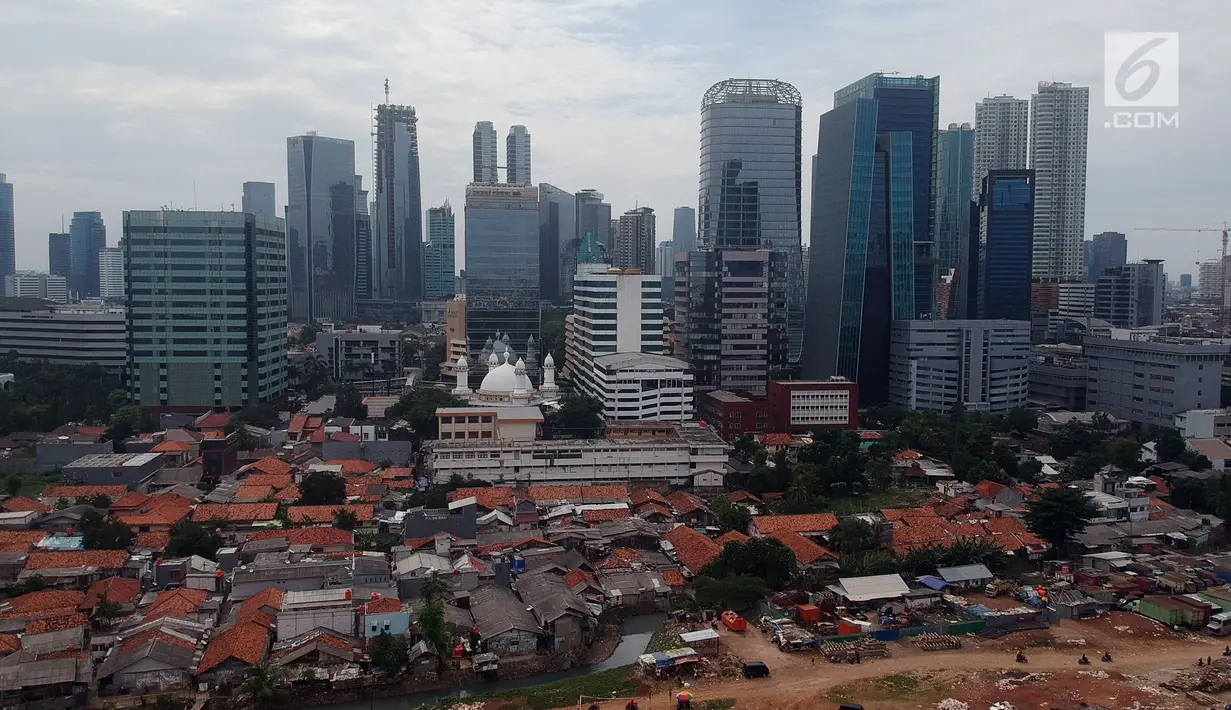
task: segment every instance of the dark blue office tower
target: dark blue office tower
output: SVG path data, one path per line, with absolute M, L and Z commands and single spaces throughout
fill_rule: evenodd
M 991 170 L 983 180 L 979 201 L 979 209 L 978 318 L 985 320 L 999 319 L 1030 320 L 1031 266 L 1033 238 L 1034 193 L 1034 170 Z

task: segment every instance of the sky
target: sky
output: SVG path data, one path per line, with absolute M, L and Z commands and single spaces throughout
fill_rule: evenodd
M 707 87 L 728 77 L 781 79 L 801 89 L 804 105 L 804 233 L 808 235 L 810 156 L 816 151 L 818 115 L 831 108 L 833 91 L 875 71 L 941 76 L 941 124 L 973 122 L 974 104 L 986 95 L 1030 96 L 1041 79 L 1091 87 L 1086 234 L 1119 230 L 1129 235 L 1129 258 L 1165 258 L 1171 279 L 1219 253 L 1218 233 L 1134 232 L 1141 227 L 1214 227 L 1231 220 L 1231 130 L 1227 67 L 1231 66 L 1231 4 L 1225 0 L 1049 0 L 1005 5 L 967 0 L 213 0 L 0 0 L 0 169 L 14 185 L 18 268 L 46 269 L 48 232 L 58 232 L 76 210 L 100 210 L 107 224 L 109 245 L 120 241 L 123 210 L 160 208 L 232 209 L 245 181 L 275 181 L 279 206 L 286 199 L 286 137 L 310 131 L 355 141 L 357 167 L 371 185 L 371 106 L 383 100 L 383 81 L 390 80 L 392 102 L 415 105 L 418 115 L 424 204 L 461 203 L 471 171 L 471 133 L 476 120 L 492 120 L 503 137 L 510 124 L 526 124 L 533 136 L 533 178 L 572 191 L 594 187 L 605 194 L 616 215 L 639 204 L 658 211 L 660 241 L 670 238 L 671 208 L 697 204 L 700 102 Z M 1103 106 L 1104 33 L 1108 29 L 1180 33 L 1180 126 L 1122 131 L 1104 127 L 1112 110 Z

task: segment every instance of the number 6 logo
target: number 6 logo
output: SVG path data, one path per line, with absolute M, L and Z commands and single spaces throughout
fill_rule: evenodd
M 1147 106 L 1152 107 L 1179 106 L 1179 33 L 1123 32 L 1106 32 L 1105 36 L 1104 99 L 1106 106 Z

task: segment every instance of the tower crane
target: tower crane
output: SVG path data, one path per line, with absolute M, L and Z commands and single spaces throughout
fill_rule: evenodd
M 1226 291 L 1228 275 L 1227 260 L 1229 232 L 1231 232 L 1231 227 L 1224 221 L 1222 227 L 1175 228 L 1167 227 L 1139 228 L 1135 231 L 1178 232 L 1186 233 L 1209 232 L 1221 232 L 1221 257 L 1222 281 L 1219 291 L 1219 307 L 1218 332 L 1220 337 L 1227 337 L 1228 320 L 1226 296 Z

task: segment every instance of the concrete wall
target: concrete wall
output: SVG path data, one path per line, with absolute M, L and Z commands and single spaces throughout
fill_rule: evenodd
M 532 653 L 537 649 L 537 636 L 529 632 L 514 629 L 486 640 L 487 648 L 498 655 L 506 655 Z

